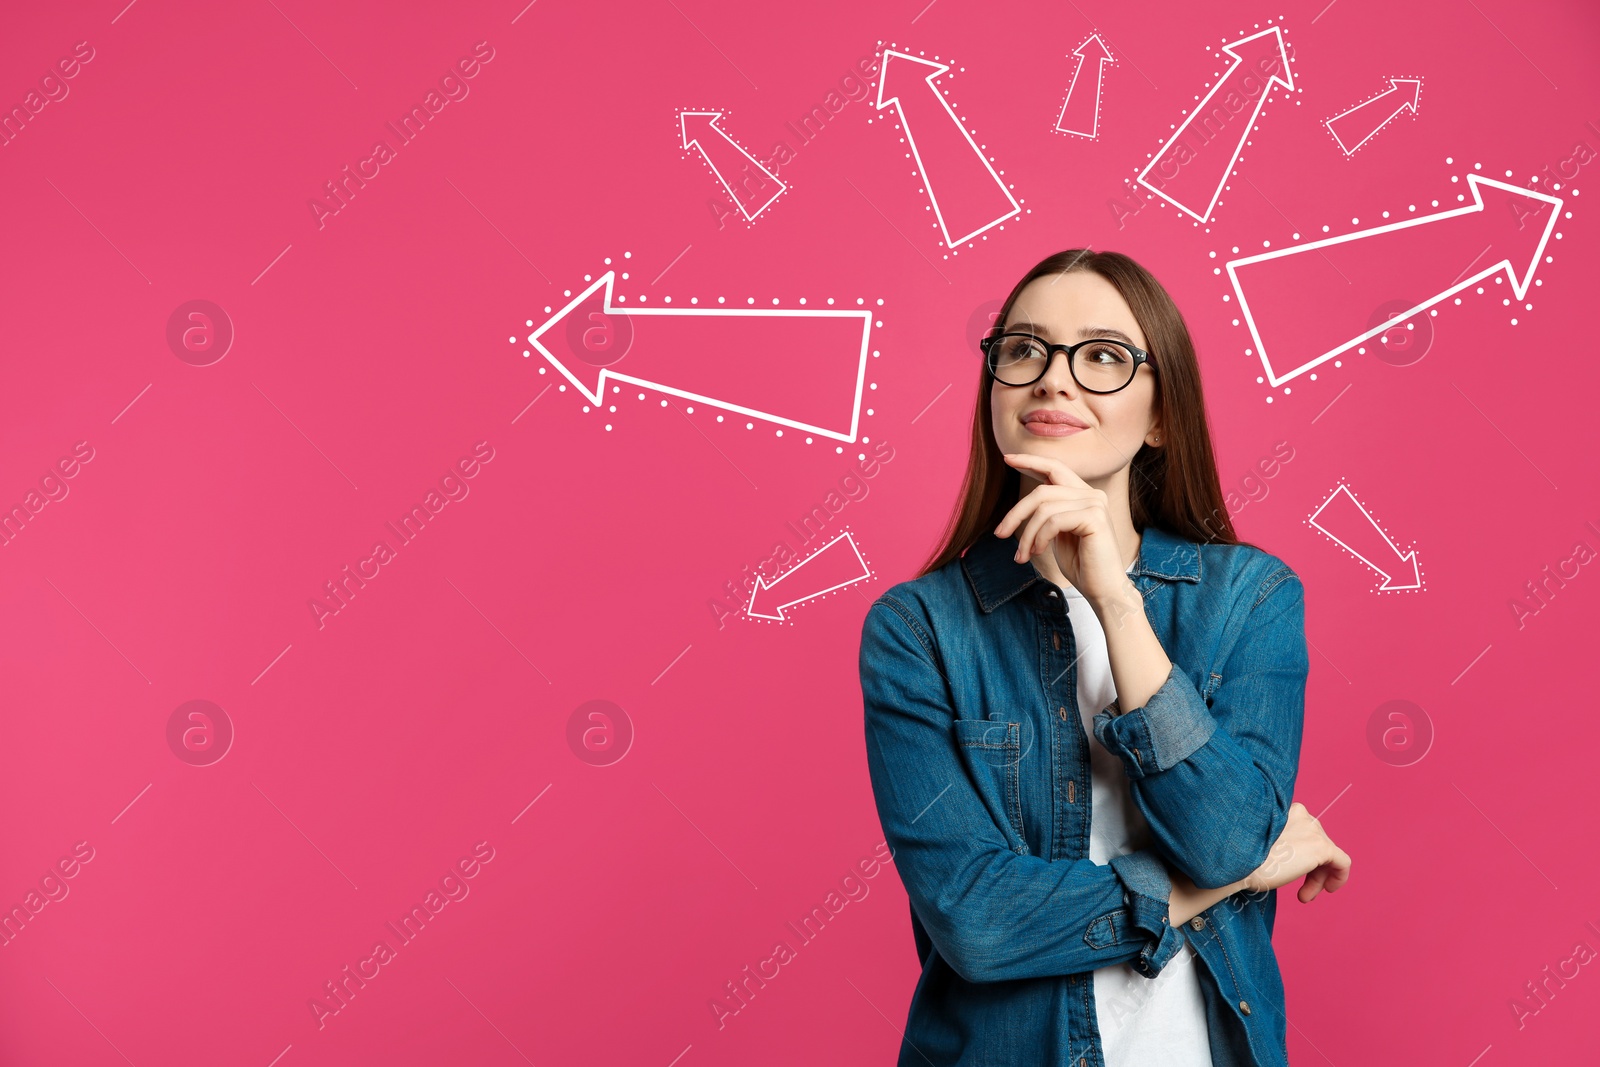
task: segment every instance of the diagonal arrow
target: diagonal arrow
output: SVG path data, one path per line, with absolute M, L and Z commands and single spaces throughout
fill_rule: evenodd
M 849 532 L 845 530 L 811 555 L 769 583 L 759 574 L 745 614 L 753 617 L 785 621 L 784 610 L 871 577 L 871 572 Z
M 608 381 L 627 382 L 766 421 L 847 442 L 856 440 L 872 320 L 868 310 L 726 308 L 621 306 L 625 298 L 613 299 L 614 271 L 607 271 L 530 334 L 526 340 L 592 404 L 603 405 Z M 604 339 L 590 344 L 591 334 Z
M 1416 116 L 1422 84 L 1420 79 L 1389 78 L 1390 88 L 1364 102 L 1326 120 L 1325 124 L 1346 157 L 1351 155 L 1403 111 L 1408 110 Z
M 1422 583 L 1415 550 L 1403 554 L 1356 498 L 1342 481 L 1307 521 L 1384 579 L 1377 591 L 1421 590 Z
M 730 137 L 717 124 L 723 113 L 714 111 L 706 112 L 684 111 L 679 113 L 683 149 L 695 147 L 747 220 L 752 221 L 786 191 L 786 186 L 747 151 Z
M 1292 72 L 1279 28 L 1275 26 L 1225 45 L 1223 50 L 1234 61 L 1139 175 L 1138 182 L 1202 223 L 1208 221 L 1260 112 L 1275 85 L 1294 91 Z
M 1105 66 L 1115 63 L 1115 59 L 1097 33 L 1093 33 L 1070 53 L 1078 59 L 1062 110 L 1055 127 L 1057 131 L 1079 135 L 1092 139 L 1097 138 L 1097 133 Z M 1083 76 L 1086 65 L 1092 62 L 1095 66 L 1093 93 L 1089 93 L 1089 79 Z
M 1242 313 L 1255 342 L 1270 386 L 1280 385 L 1464 289 L 1504 270 L 1517 300 L 1525 296 L 1560 214 L 1562 198 L 1469 173 L 1466 178 L 1474 203 L 1462 207 L 1230 261 L 1226 265 Z M 1428 294 L 1416 304 L 1371 327 L 1372 309 L 1406 294 Z M 1340 266 L 1308 253 L 1345 245 Z M 1526 225 L 1526 220 L 1546 211 L 1545 204 L 1555 207 L 1542 227 Z M 1329 267 L 1338 270 L 1341 280 L 1335 285 Z M 1467 272 L 1480 264 L 1487 264 L 1467 277 Z
M 933 81 L 949 69 L 949 65 L 886 49 L 883 55 L 876 109 L 894 106 L 947 246 L 953 249 L 1021 212 L 1021 208 Z

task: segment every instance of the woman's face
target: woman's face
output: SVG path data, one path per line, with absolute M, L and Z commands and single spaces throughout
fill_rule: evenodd
M 1028 453 L 1061 459 L 1084 481 L 1101 488 L 1130 464 L 1142 444 L 1155 444 L 1160 431 L 1154 412 L 1155 386 L 1151 366 L 1141 364 L 1129 386 L 1108 395 L 1085 392 L 1073 379 L 1064 352 L 1053 357 L 1043 378 L 1029 386 L 1014 386 L 991 381 L 991 418 L 997 445 L 1002 453 Z M 1037 278 L 1023 289 L 1012 306 L 1004 327 L 1008 330 L 1030 332 L 1047 341 L 1067 345 L 1096 335 L 1127 341 L 1148 352 L 1148 343 L 1129 306 L 1111 283 L 1096 272 L 1082 270 Z M 1039 412 L 1063 413 L 1068 420 L 1055 423 L 1036 421 Z

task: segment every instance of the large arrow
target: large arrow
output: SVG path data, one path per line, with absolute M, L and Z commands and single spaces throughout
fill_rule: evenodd
M 1504 270 L 1516 300 L 1524 297 L 1561 211 L 1562 198 L 1468 173 L 1466 180 L 1474 203 L 1462 207 L 1230 261 L 1226 267 L 1270 385 L 1278 386 L 1468 287 Z M 1418 302 L 1375 326 L 1368 325 L 1375 308 L 1401 298 Z M 1526 224 L 1549 204 L 1554 206 L 1541 226 Z
M 1208 221 L 1274 84 L 1294 90 L 1292 72 L 1279 28 L 1275 26 L 1225 45 L 1223 51 L 1234 60 L 1138 177 L 1139 183 L 1201 222 Z
M 1368 100 L 1326 120 L 1325 124 L 1345 155 L 1349 156 L 1403 111 L 1407 110 L 1416 115 L 1422 83 L 1420 79 L 1389 78 L 1390 88 Z
M 603 404 L 608 379 L 630 383 L 766 421 L 847 442 L 856 440 L 872 319 L 868 310 L 726 308 L 621 306 L 627 297 L 613 298 L 614 271 L 608 271 L 530 334 L 527 341 L 595 406 Z M 619 335 L 629 338 L 618 357 L 609 342 Z M 603 344 L 589 344 L 591 335 L 605 339 Z
M 1341 483 L 1308 519 L 1308 523 L 1330 538 L 1384 579 L 1378 591 L 1421 590 L 1422 582 L 1414 550 L 1403 555 L 1345 484 Z
M 746 612 L 749 616 L 780 620 L 785 620 L 784 609 L 846 587 L 871 576 L 871 572 L 848 531 L 838 535 L 800 563 L 769 583 L 759 574 Z
M 899 120 L 947 246 L 953 248 L 976 237 L 992 227 L 1020 213 L 1021 208 L 935 84 L 933 80 L 950 69 L 948 65 L 889 50 L 884 51 L 876 106 L 879 111 L 892 104 L 898 112 Z
M 683 148 L 696 147 L 719 181 L 747 219 L 752 221 L 768 206 L 786 191 L 786 186 L 716 124 L 722 113 L 685 111 L 679 113 Z
M 1070 54 L 1077 57 L 1077 62 L 1062 111 L 1055 128 L 1061 132 L 1080 135 L 1092 139 L 1097 136 L 1098 121 L 1105 66 L 1116 61 L 1097 33 L 1093 33 Z M 1092 62 L 1094 66 L 1093 93 L 1089 92 L 1090 82 L 1084 75 L 1086 66 Z

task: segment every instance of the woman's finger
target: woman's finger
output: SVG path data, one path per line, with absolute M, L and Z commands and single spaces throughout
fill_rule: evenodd
M 1064 461 L 1028 453 L 1012 453 L 1004 455 L 1005 461 L 1012 466 L 1046 474 L 1052 484 L 1090 488 Z
M 1021 498 L 1007 513 L 995 529 L 996 536 L 1005 537 L 1025 521 L 1030 514 L 1046 500 L 1078 499 L 1095 492 L 1092 488 L 1082 488 L 1065 486 L 1043 485 L 1036 488 Z
M 1082 534 L 1091 532 L 1093 501 L 1079 499 L 1049 501 L 1036 509 L 1019 536 L 1019 553 L 1026 560 L 1047 550 L 1056 537 L 1063 533 Z

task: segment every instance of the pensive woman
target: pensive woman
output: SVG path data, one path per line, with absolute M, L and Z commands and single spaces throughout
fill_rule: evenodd
M 1121 253 L 1071 250 L 1045 258 L 1018 281 L 980 345 L 984 357 L 963 491 L 938 548 L 916 578 L 893 586 L 872 604 L 863 623 L 860 663 L 869 772 L 880 820 L 911 904 L 911 923 L 922 971 L 912 998 L 898 1063 L 1183 1067 L 1287 1064 L 1285 994 L 1271 940 L 1278 887 L 1299 880 L 1302 903 L 1346 884 L 1352 862 L 1294 797 L 1308 668 L 1302 582 L 1280 559 L 1237 540 L 1221 496 L 1192 341 L 1179 310 L 1151 273 Z

